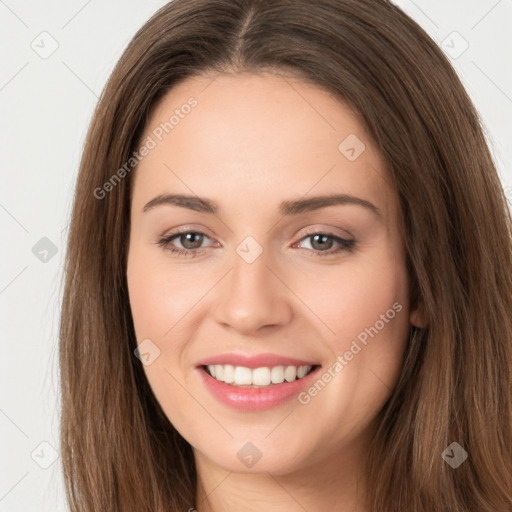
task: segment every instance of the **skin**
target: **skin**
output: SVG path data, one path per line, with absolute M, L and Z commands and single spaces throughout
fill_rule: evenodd
M 278 74 L 223 74 L 189 79 L 169 91 L 150 114 L 143 140 L 192 96 L 199 102 L 141 161 L 133 177 L 130 236 L 127 275 L 131 307 L 138 344 L 148 338 L 161 352 L 144 370 L 152 389 L 170 421 L 194 449 L 198 480 L 195 508 L 200 512 L 251 510 L 282 511 L 367 510 L 365 503 L 364 463 L 375 426 L 374 420 L 391 394 L 401 370 L 410 324 L 422 326 L 420 313 L 409 306 L 405 251 L 397 199 L 389 184 L 381 158 L 356 115 L 346 105 L 318 87 Z M 318 362 L 324 371 L 346 352 L 357 335 L 374 324 L 396 302 L 403 307 L 306 406 L 293 399 L 271 410 L 243 412 L 219 403 L 205 387 L 195 366 L 200 359 L 228 352 L 273 353 Z M 349 194 L 373 203 L 382 215 L 355 204 L 336 205 L 284 218 L 277 210 L 281 201 L 334 193 Z M 151 199 L 164 193 L 189 194 L 214 200 L 220 207 L 215 215 L 168 204 L 142 210 Z M 189 232 L 206 234 L 196 257 L 179 257 L 156 242 L 181 227 Z M 331 238 L 319 248 L 305 230 L 315 233 L 332 232 L 338 237 L 355 239 L 355 248 L 327 256 L 320 253 L 341 247 Z M 367 146 L 357 159 L 350 161 L 337 147 L 351 133 Z M 235 251 L 247 236 L 252 236 L 264 251 L 250 264 Z M 263 455 L 251 469 L 245 466 L 236 455 L 249 440 Z M 195 246 L 183 236 L 168 244 L 181 249 Z

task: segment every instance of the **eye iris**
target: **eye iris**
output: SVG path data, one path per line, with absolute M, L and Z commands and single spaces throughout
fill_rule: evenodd
M 312 235 L 311 237 L 313 241 L 311 245 L 312 245 L 313 248 L 318 249 L 330 249 L 332 246 L 333 242 L 332 238 L 328 235 L 322 234 L 318 234 L 316 235 Z M 325 244 L 327 240 L 327 245 L 327 247 Z
M 202 244 L 203 239 L 203 235 L 198 233 L 187 233 L 180 236 L 180 241 L 185 249 L 194 249 L 199 248 Z M 191 242 L 192 246 L 187 245 Z

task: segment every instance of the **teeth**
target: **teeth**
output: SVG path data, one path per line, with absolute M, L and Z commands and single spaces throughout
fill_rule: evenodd
M 223 381 L 224 377 L 224 369 L 223 365 L 215 365 L 215 376 L 217 380 Z
M 271 379 L 272 383 L 277 384 L 284 382 L 284 367 L 282 366 L 276 366 L 271 369 Z
M 233 383 L 235 379 L 235 367 L 231 365 L 224 365 L 224 379 L 223 377 L 224 382 L 229 383 Z
M 290 382 L 296 380 L 297 374 L 297 368 L 293 366 L 289 366 L 285 368 L 284 376 L 286 381 Z
M 265 386 L 270 385 L 271 381 L 271 372 L 270 368 L 266 367 L 257 368 L 252 371 L 252 384 L 256 385 Z
M 305 366 L 301 366 L 297 368 L 297 378 L 301 378 L 305 376 L 306 375 L 308 371 L 307 368 L 309 367 Z
M 268 386 L 272 384 L 280 384 L 285 381 L 290 382 L 304 377 L 311 371 L 312 366 L 308 365 L 298 366 L 287 366 L 263 367 L 252 369 L 245 367 L 229 365 L 207 365 L 208 373 L 217 380 L 223 382 L 237 386 Z
M 252 385 L 252 372 L 249 368 L 241 367 L 235 367 L 234 383 L 238 385 Z M 217 377 L 217 381 L 222 379 L 222 377 Z

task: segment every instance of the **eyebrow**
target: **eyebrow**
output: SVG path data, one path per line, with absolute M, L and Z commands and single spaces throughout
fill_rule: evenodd
M 383 217 L 381 211 L 372 203 L 364 199 L 345 194 L 332 194 L 330 195 L 315 196 L 300 199 L 283 201 L 280 205 L 279 209 L 279 213 L 284 216 L 290 216 L 312 211 L 331 206 L 340 205 L 355 205 L 363 207 L 369 210 L 379 217 Z M 205 198 L 201 198 L 197 196 L 181 194 L 161 194 L 148 202 L 144 207 L 143 212 L 147 211 L 161 205 L 172 205 L 208 214 L 217 214 L 219 207 L 215 201 Z

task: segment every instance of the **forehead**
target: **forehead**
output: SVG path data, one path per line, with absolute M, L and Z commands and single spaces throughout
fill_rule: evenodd
M 274 198 L 279 201 L 308 194 L 351 193 L 380 204 L 384 210 L 390 195 L 381 158 L 355 113 L 345 104 L 322 89 L 293 77 L 265 73 L 261 74 L 222 74 L 190 78 L 180 83 L 167 93 L 155 107 L 146 125 L 143 141 L 151 138 L 156 145 L 140 162 L 135 173 L 134 202 L 151 199 L 151 195 L 176 191 L 229 200 L 235 206 L 262 205 L 269 207 Z M 236 197 L 242 202 L 235 205 Z

